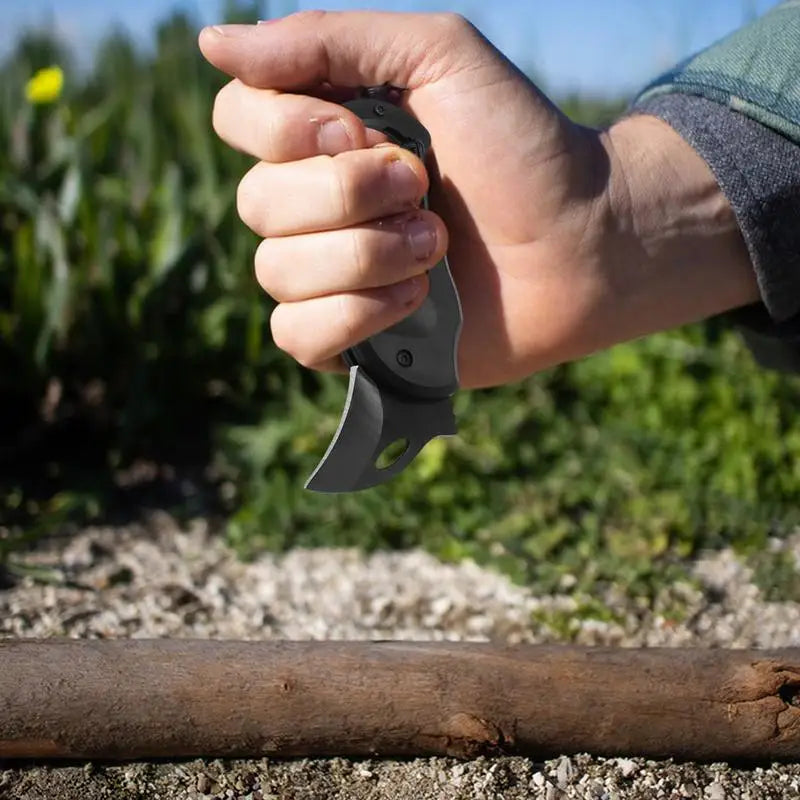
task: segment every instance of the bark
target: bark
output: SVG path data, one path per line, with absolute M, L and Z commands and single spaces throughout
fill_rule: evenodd
M 173 640 L 4 640 L 0 642 L 0 758 L 51 758 L 121 760 L 161 757 L 414 756 L 436 755 L 525 754 L 540 757 L 578 752 L 700 760 L 800 760 L 800 649 L 777 651 L 582 648 L 566 646 L 506 646 L 465 643 L 356 642 L 252 642 Z

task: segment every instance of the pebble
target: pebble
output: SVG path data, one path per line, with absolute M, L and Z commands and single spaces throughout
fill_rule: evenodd
M 727 795 L 723 786 L 719 782 L 715 781 L 707 786 L 705 793 L 707 800 L 726 800 Z
M 616 763 L 621 773 L 623 778 L 629 778 L 637 772 L 639 766 L 632 759 L 624 758 L 619 758 Z
M 575 775 L 575 770 L 571 760 L 567 757 L 563 757 L 559 760 L 556 772 L 556 777 L 559 788 L 565 789 L 569 783 L 571 783 Z

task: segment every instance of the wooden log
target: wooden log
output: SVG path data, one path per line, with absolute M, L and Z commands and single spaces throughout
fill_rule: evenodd
M 704 760 L 800 760 L 800 649 L 780 651 L 585 648 L 565 646 L 503 646 L 467 643 L 349 642 L 254 642 L 171 640 L 0 640 L 0 758 L 51 758 L 121 760 L 155 757 L 370 756 L 476 755 L 510 753 L 543 756 L 581 752 Z

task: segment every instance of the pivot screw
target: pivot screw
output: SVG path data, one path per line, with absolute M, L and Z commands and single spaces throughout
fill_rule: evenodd
M 396 357 L 398 364 L 403 367 L 410 367 L 413 362 L 413 357 L 411 352 L 405 349 L 397 351 Z
M 374 111 L 376 115 L 381 116 L 383 116 L 385 112 L 385 109 L 384 105 L 380 104 L 376 104 L 374 107 Z

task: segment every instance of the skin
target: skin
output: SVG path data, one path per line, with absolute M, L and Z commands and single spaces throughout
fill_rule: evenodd
M 237 199 L 240 218 L 263 239 L 254 257 L 257 281 L 278 303 L 270 320 L 275 343 L 307 368 L 342 371 L 341 351 L 403 319 L 420 305 L 427 291 L 426 271 L 447 252 L 465 314 L 459 350 L 459 373 L 463 387 L 485 387 L 513 382 L 545 368 L 627 340 L 715 315 L 760 299 L 755 277 L 733 213 L 707 165 L 668 125 L 650 116 L 627 117 L 603 132 L 573 124 L 468 22 L 458 15 L 308 11 L 259 26 L 223 26 L 203 29 L 198 42 L 207 60 L 234 78 L 216 97 L 212 124 L 222 140 L 259 160 L 240 182 Z M 406 88 L 400 103 L 429 129 L 434 147 L 427 164 L 370 130 L 339 104 L 353 87 L 386 84 Z M 419 210 L 419 200 L 429 190 L 432 212 Z M 413 231 L 420 248 L 410 246 Z

